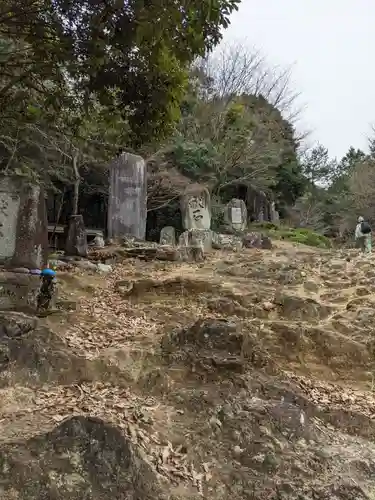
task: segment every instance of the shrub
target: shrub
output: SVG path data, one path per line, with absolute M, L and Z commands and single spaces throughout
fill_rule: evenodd
M 297 228 L 298 229 L 279 230 L 279 237 L 282 239 L 315 247 L 324 248 L 331 248 L 331 242 L 328 238 L 321 234 L 315 232 L 309 229 Z
M 332 246 L 331 240 L 325 236 L 310 229 L 304 228 L 290 228 L 276 225 L 270 222 L 266 222 L 258 223 L 260 222 L 250 224 L 249 230 L 261 231 L 273 238 L 285 240 L 303 244 L 314 247 L 325 248 L 331 248 Z
M 211 225 L 211 229 L 216 232 L 220 232 L 221 229 L 224 224 L 224 207 L 222 206 L 214 206 L 212 210 Z

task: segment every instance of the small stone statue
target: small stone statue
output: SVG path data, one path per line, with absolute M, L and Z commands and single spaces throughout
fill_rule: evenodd
M 55 293 L 56 285 L 56 274 L 54 270 L 47 268 L 41 272 L 41 285 L 39 293 L 37 299 L 37 312 L 40 313 L 46 312 L 49 308 L 52 300 Z

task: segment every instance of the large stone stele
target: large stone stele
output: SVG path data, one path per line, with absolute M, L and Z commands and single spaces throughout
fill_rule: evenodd
M 224 219 L 226 226 L 236 231 L 245 231 L 247 224 L 247 208 L 245 203 L 243 200 L 233 198 L 227 205 L 224 212 Z
M 29 184 L 22 180 L 2 176 L 0 180 L 0 262 L 8 267 L 13 268 L 39 269 L 46 265 L 48 254 L 48 229 L 44 193 L 40 186 Z
M 142 157 L 128 153 L 123 153 L 115 159 L 109 167 L 110 173 L 109 199 L 108 208 L 108 237 L 114 239 L 129 235 L 141 239 L 145 239 L 147 210 L 147 173 L 145 161 Z
M 185 230 L 196 229 L 210 229 L 211 225 L 211 203 L 209 191 L 203 186 L 197 184 L 188 186 L 181 198 L 180 202 L 180 206 L 182 218 L 182 223 Z

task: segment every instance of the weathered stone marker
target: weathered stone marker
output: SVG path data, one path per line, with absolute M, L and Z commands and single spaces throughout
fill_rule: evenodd
M 108 211 L 108 238 L 116 238 L 130 235 L 140 239 L 144 239 L 146 231 L 147 203 L 147 171 L 145 162 L 142 157 L 128 153 L 123 153 L 112 162 L 109 168 L 110 172 L 109 200 Z
M 271 203 L 270 216 L 271 222 L 277 225 L 280 223 L 280 218 L 279 213 L 276 209 L 275 206 L 275 202 L 273 202 Z
M 183 226 L 185 230 L 194 229 L 203 229 L 208 230 L 211 226 L 211 203 L 209 191 L 204 186 L 198 185 L 192 185 L 187 188 L 180 201 L 180 205 L 182 217 Z
M 247 194 L 247 205 L 249 213 L 254 220 L 261 222 L 265 220 L 268 221 L 270 218 L 270 203 L 265 193 L 261 191 L 255 189 L 251 187 L 248 187 Z
M 179 238 L 179 246 L 178 248 L 180 260 L 184 261 L 188 261 L 199 262 L 204 260 L 204 237 L 205 231 L 197 229 L 190 229 L 181 234 Z
M 46 264 L 48 251 L 48 230 L 45 201 L 42 189 L 38 186 L 25 185 L 25 181 L 3 177 L 0 180 L 0 263 L 9 267 L 16 268 L 39 269 Z
M 100 235 L 96 235 L 94 239 L 92 245 L 93 247 L 98 248 L 104 248 L 105 246 L 104 238 Z
M 172 226 L 167 226 L 163 228 L 162 229 L 160 235 L 160 244 L 163 245 L 169 245 L 173 246 L 176 245 L 176 239 L 175 228 Z
M 40 287 L 40 277 L 35 275 L 9 271 L 0 272 L 0 310 L 11 310 L 29 312 L 35 312 L 37 305 L 37 298 Z
M 67 255 L 72 255 L 77 256 L 86 257 L 88 252 L 87 236 L 82 215 L 75 215 L 70 217 L 68 225 L 68 229 L 67 233 L 65 249 Z
M 232 199 L 227 205 L 224 214 L 224 220 L 227 226 L 237 231 L 242 231 L 246 228 L 247 224 L 247 209 L 246 205 L 244 201 L 240 199 Z
M 0 309 L 21 310 L 30 309 L 35 310 L 37 296 L 40 284 L 40 277 L 29 272 L 43 267 L 47 264 L 48 246 L 48 230 L 45 201 L 42 189 L 38 186 L 28 185 L 22 180 L 5 177 L 0 177 L 0 264 L 4 265 L 0 275 Z

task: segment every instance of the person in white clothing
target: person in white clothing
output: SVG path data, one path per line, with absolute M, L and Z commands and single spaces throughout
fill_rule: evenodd
M 358 247 L 361 248 L 362 252 L 370 253 L 372 249 L 371 246 L 371 229 L 370 225 L 366 222 L 362 216 L 358 217 L 358 222 L 356 226 L 355 233 L 355 239 Z

